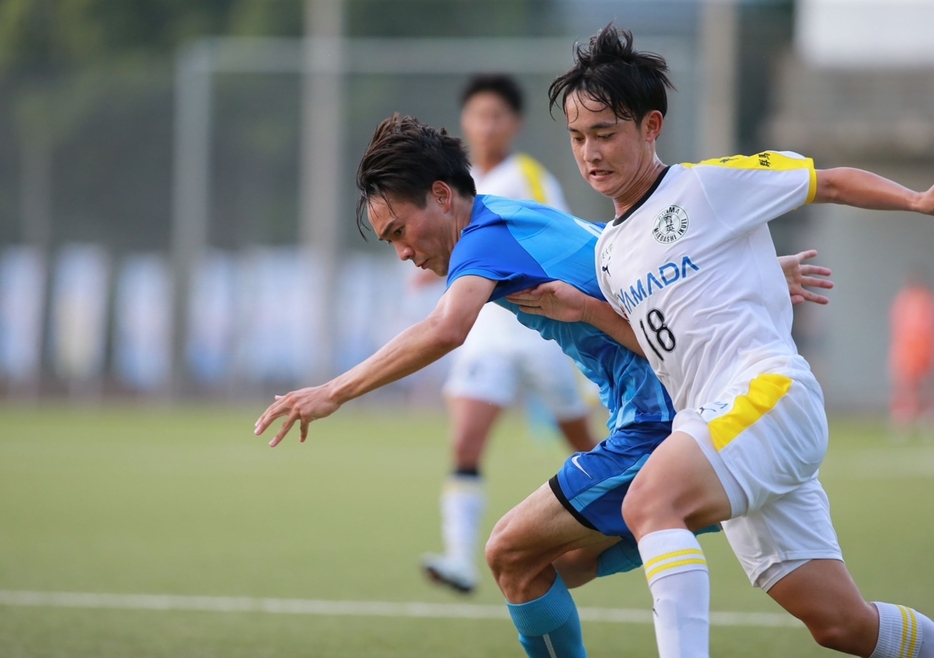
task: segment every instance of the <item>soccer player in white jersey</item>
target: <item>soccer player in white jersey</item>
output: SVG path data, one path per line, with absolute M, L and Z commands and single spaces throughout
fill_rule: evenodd
M 691 531 L 720 521 L 728 540 L 752 583 L 805 623 L 818 644 L 846 653 L 873 658 L 934 658 L 934 621 L 909 607 L 865 601 L 844 565 L 818 473 L 829 440 L 821 389 L 791 338 L 792 314 L 766 222 L 807 203 L 838 203 L 866 209 L 911 211 L 934 215 L 934 187 L 921 194 L 863 170 L 844 168 L 816 170 L 811 160 L 793 153 L 769 152 L 670 166 L 662 164 L 655 151 L 667 108 L 667 65 L 661 56 L 633 50 L 631 33 L 609 26 L 577 49 L 575 67 L 552 83 L 551 104 L 563 103 L 573 152 L 583 176 L 594 189 L 613 199 L 616 215 L 597 245 L 596 270 L 607 303 L 555 282 L 509 298 L 527 306 L 527 311 L 565 320 L 584 319 L 621 340 L 634 336 L 672 398 L 676 411 L 672 435 L 654 452 L 635 479 L 622 507 L 624 520 L 635 535 L 654 602 L 656 635 L 661 658 L 708 656 L 709 580 L 704 554 Z
M 470 593 L 478 581 L 476 558 L 486 497 L 480 467 L 486 443 L 501 412 L 524 396 L 534 395 L 553 417 L 573 452 L 588 452 L 598 443 L 591 432 L 587 406 L 582 398 L 576 368 L 557 343 L 543 339 L 538 333 L 517 322 L 513 314 L 496 304 L 484 305 L 463 345 L 452 354 L 451 369 L 444 388 L 450 420 L 454 470 L 443 485 L 440 501 L 444 554 L 425 554 L 421 563 L 429 578 L 458 592 Z M 564 196 L 557 180 L 530 156 L 512 151 L 522 127 L 524 96 L 517 82 L 510 76 L 492 73 L 472 76 L 461 94 L 461 128 L 467 145 L 477 193 L 516 199 L 531 199 L 567 212 Z M 418 279 L 441 280 L 437 276 L 425 270 Z

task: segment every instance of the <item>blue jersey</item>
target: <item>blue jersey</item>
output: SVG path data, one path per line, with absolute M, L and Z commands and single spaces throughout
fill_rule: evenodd
M 448 277 L 448 287 L 461 276 L 474 275 L 497 282 L 490 300 L 512 311 L 521 323 L 539 332 L 544 338 L 556 341 L 587 377 L 599 386 L 601 401 L 610 413 L 608 425 L 611 432 L 637 423 L 652 422 L 670 422 L 675 414 L 670 398 L 645 359 L 624 348 L 603 332 L 586 323 L 566 323 L 520 312 L 519 307 L 506 301 L 506 295 L 549 281 L 563 281 L 596 298 L 604 299 L 597 282 L 595 268 L 595 246 L 604 225 L 586 222 L 554 209 L 531 201 L 519 201 L 494 196 L 478 195 L 474 202 L 471 220 L 452 252 Z

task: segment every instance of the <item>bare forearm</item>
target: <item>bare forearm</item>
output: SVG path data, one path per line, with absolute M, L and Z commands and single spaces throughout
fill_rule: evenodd
M 342 404 L 416 372 L 426 367 L 454 349 L 463 342 L 463 338 L 447 330 L 429 318 L 404 331 L 366 360 L 333 380 L 328 385 L 331 389 L 331 395 L 337 403 Z
M 922 194 L 876 174 L 863 170 L 851 168 L 836 168 L 817 171 L 818 187 L 814 202 L 819 203 L 833 203 L 871 210 L 921 211 Z
M 623 346 L 639 355 L 645 356 L 628 321 L 619 315 L 608 302 L 590 296 L 584 306 L 582 320 L 602 331 Z

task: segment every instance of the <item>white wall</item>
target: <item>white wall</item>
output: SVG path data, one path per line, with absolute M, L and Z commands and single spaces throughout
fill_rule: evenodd
M 870 68 L 927 67 L 934 65 L 934 39 L 931 35 L 934 24 L 934 0 L 799 0 L 796 11 L 795 44 L 799 56 L 811 66 L 841 68 Z

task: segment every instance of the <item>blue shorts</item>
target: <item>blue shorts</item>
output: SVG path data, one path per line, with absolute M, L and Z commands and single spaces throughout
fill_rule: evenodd
M 563 506 L 584 526 L 608 536 L 620 536 L 632 540 L 632 534 L 622 518 L 622 503 L 632 481 L 653 451 L 671 432 L 671 424 L 666 422 L 645 422 L 619 429 L 588 453 L 576 453 L 567 460 L 562 468 L 549 482 L 552 490 Z

